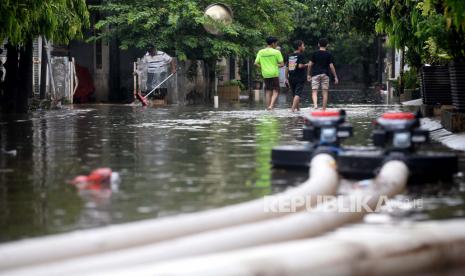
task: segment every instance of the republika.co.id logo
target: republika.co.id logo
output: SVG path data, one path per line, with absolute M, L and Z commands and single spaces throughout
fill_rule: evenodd
M 343 213 L 346 212 L 357 212 L 370 213 L 384 211 L 390 212 L 396 209 L 410 209 L 417 208 L 421 209 L 423 206 L 423 201 L 420 199 L 397 201 L 390 201 L 388 196 L 384 195 L 350 194 L 349 195 L 335 196 L 330 195 L 312 196 L 295 196 L 290 198 L 277 196 L 264 196 L 264 212 L 285 213 L 291 213 L 306 210 L 304 211 L 335 212 Z

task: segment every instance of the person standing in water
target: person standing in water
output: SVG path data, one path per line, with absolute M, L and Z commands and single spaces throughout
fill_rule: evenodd
M 255 66 L 259 67 L 263 76 L 265 84 L 265 93 L 267 109 L 269 110 L 273 110 L 277 99 L 280 88 L 279 81 L 279 67 L 285 66 L 282 55 L 280 51 L 276 49 L 278 42 L 277 38 L 273 37 L 268 37 L 266 40 L 267 44 L 266 48 L 260 50 L 257 54 L 255 61 Z
M 306 79 L 306 71 L 308 64 L 305 63 L 305 59 L 303 53 L 305 49 L 304 41 L 300 40 L 293 41 L 293 46 L 295 51 L 289 55 L 287 65 L 287 80 L 289 84 L 293 96 L 293 100 L 291 110 L 293 112 L 300 110 L 300 99 L 302 95 Z
M 335 84 L 337 85 L 339 82 L 334 65 L 333 57 L 331 53 L 327 51 L 328 44 L 328 40 L 325 38 L 321 38 L 318 43 L 319 50 L 315 51 L 312 56 L 309 63 L 307 77 L 308 81 L 311 82 L 312 90 L 312 96 L 313 106 L 316 110 L 318 108 L 317 99 L 317 92 L 320 85 L 321 85 L 323 96 L 322 110 L 325 110 L 327 105 L 329 84 L 329 74 L 331 70 L 331 72 L 335 78 Z
M 145 55 L 142 60 L 147 66 L 147 84 L 146 82 L 147 89 L 147 93 L 151 91 L 157 84 L 165 79 L 168 75 L 167 65 L 170 64 L 171 68 L 171 73 L 176 73 L 176 64 L 173 58 L 164 52 L 157 50 L 153 44 L 150 44 Z M 159 93 L 153 93 L 161 98 L 165 97 L 167 93 L 167 85 L 165 82 L 159 89 Z

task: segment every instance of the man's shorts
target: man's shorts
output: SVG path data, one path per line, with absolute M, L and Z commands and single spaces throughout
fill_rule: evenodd
M 320 75 L 312 76 L 312 90 L 318 90 L 320 83 L 323 90 L 328 90 L 329 88 L 329 76 L 325 74 L 318 74 Z
M 280 88 L 279 81 L 279 77 L 274 77 L 276 78 L 264 78 L 265 88 L 265 90 L 275 90 L 279 92 Z
M 289 82 L 293 97 L 297 96 L 302 97 L 302 95 L 304 87 L 305 82 L 291 82 L 293 81 Z

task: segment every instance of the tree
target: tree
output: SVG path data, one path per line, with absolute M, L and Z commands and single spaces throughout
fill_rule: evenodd
M 251 2 L 247 0 L 226 0 L 221 2 L 230 7 L 235 15 L 232 24 L 226 25 L 219 22 L 214 22 L 208 17 L 204 17 L 204 9 L 212 2 L 204 0 L 120 0 L 118 1 L 104 1 L 102 5 L 91 7 L 106 16 L 96 24 L 96 28 L 103 30 L 93 39 L 106 39 L 117 38 L 122 49 L 133 48 L 145 49 L 148 44 L 155 43 L 158 48 L 163 50 L 183 61 L 188 59 L 205 61 L 206 71 L 210 73 L 206 76 L 211 81 L 217 59 L 222 57 L 235 56 L 250 57 L 254 55 L 258 47 L 262 47 L 266 36 L 274 35 L 285 40 L 293 28 L 293 15 L 297 9 L 304 7 L 295 0 L 281 0 L 277 1 L 261 0 Z M 206 22 L 213 24 L 221 30 L 223 35 L 217 36 L 207 33 L 202 26 Z
M 291 38 L 296 39 L 301 39 L 308 45 L 317 45 L 318 39 L 322 37 L 325 37 L 331 41 L 335 41 L 340 38 L 341 30 L 342 14 L 340 9 L 344 4 L 345 0 L 301 0 L 300 2 L 305 5 L 307 9 L 298 11 L 295 16 L 296 20 L 295 23 L 296 27 Z
M 370 69 L 370 64 L 382 63 L 381 55 L 378 51 L 381 46 L 381 41 L 375 31 L 375 24 L 379 17 L 379 12 L 373 0 L 346 0 L 343 5 L 340 12 L 341 23 L 340 24 L 342 27 L 341 31 L 343 36 L 341 40 L 341 44 L 347 46 L 343 48 L 343 51 L 351 50 L 354 54 L 347 56 L 352 58 L 348 60 L 347 64 L 359 64 L 362 66 L 363 74 L 363 81 L 366 87 L 372 84 L 373 80 L 373 75 Z M 381 71 L 382 66 L 377 66 L 377 70 Z M 377 75 L 381 76 L 381 72 L 377 72 Z M 379 77 L 379 81 L 381 81 L 381 77 Z
M 296 15 L 296 28 L 292 35 L 292 39 L 302 39 L 310 49 L 316 46 L 319 38 L 324 37 L 328 38 L 332 45 L 331 49 L 335 57 L 337 63 L 342 63 L 354 65 L 362 65 L 363 71 L 363 80 L 366 86 L 371 85 L 372 79 L 369 65 L 376 62 L 376 42 L 375 23 L 378 17 L 378 11 L 372 0 L 301 0 L 300 2 L 308 7 L 305 11 L 298 11 Z
M 419 21 L 423 22 L 421 11 L 417 6 L 417 1 L 411 0 L 378 0 L 377 4 L 380 11 L 380 17 L 376 25 L 376 30 L 380 33 L 389 35 L 388 43 L 393 47 L 402 51 L 403 52 L 407 47 L 406 59 L 410 65 L 419 68 L 421 65 L 421 54 L 426 43 L 417 35 L 415 35 L 418 30 L 415 26 L 419 26 Z
M 424 63 L 439 62 L 442 60 L 453 59 L 457 61 L 465 61 L 465 2 L 460 0 L 377 0 L 377 5 L 380 10 L 380 18 L 377 24 L 377 31 L 385 33 L 389 36 L 389 40 L 392 46 L 398 49 L 407 49 L 407 61 L 410 65 L 418 68 Z
M 89 16 L 85 0 L 2 0 L 0 4 L 0 41 L 8 40 L 6 47 L 8 52 L 7 55 L 5 89 L 4 99 L 2 99 L 3 112 L 11 112 L 26 113 L 28 110 L 28 100 L 32 87 L 32 40 L 38 36 L 42 36 L 56 43 L 67 43 L 72 39 L 82 37 L 82 28 L 88 26 L 89 22 Z
M 234 14 L 234 22 L 230 25 L 224 25 L 220 23 L 215 23 L 225 34 L 221 36 L 215 36 L 208 33 L 203 29 L 203 24 L 210 19 L 204 16 L 203 10 L 212 2 L 199 0 L 174 1 L 170 0 L 121 0 L 119 1 L 104 1 L 103 5 L 91 7 L 105 14 L 107 17 L 95 24 L 97 29 L 106 29 L 95 39 L 108 39 L 116 36 L 119 40 L 123 49 L 133 47 L 144 49 L 149 43 L 156 43 L 159 47 L 177 56 L 180 60 L 217 58 L 234 54 L 240 55 L 254 53 L 256 47 L 263 45 L 265 36 L 276 35 L 284 39 L 293 28 L 292 13 L 299 7 L 297 1 L 276 1 L 260 0 L 251 5 L 250 1 L 242 0 L 233 0 L 221 1 L 232 9 Z
M 458 62 L 465 63 L 465 2 L 461 0 L 426 0 L 427 3 L 433 2 L 436 6 L 441 5 L 443 10 L 443 14 L 445 18 L 446 22 L 446 27 L 448 38 L 450 53 L 453 59 Z

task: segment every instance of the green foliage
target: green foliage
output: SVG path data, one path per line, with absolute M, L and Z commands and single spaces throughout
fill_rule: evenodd
M 388 41 L 389 45 L 397 49 L 407 49 L 405 56 L 407 63 L 415 67 L 421 67 L 421 55 L 423 51 L 424 43 L 419 37 L 417 32 L 422 30 L 417 28 L 417 26 L 428 24 L 423 21 L 424 19 L 420 10 L 417 5 L 418 1 L 412 0 L 377 0 L 377 5 L 380 12 L 380 16 L 376 24 L 376 31 L 382 34 L 387 34 L 389 38 Z
M 308 54 L 314 51 L 320 38 L 325 37 L 329 40 L 330 44 L 329 50 L 334 54 L 336 64 L 343 64 L 362 65 L 363 68 L 369 68 L 369 64 L 376 64 L 376 40 L 375 23 L 378 18 L 378 9 L 372 0 L 301 0 L 301 3 L 307 6 L 307 11 L 299 11 L 296 15 L 296 28 L 291 37 L 291 41 L 295 39 L 300 39 L 305 42 Z M 365 83 L 369 85 L 371 77 L 369 70 L 365 70 L 363 77 Z
M 10 0 L 2 0 L 0 3 L 0 42 L 7 38 L 9 42 L 15 45 L 21 44 L 39 35 L 43 35 L 48 39 L 58 43 L 67 43 L 74 38 L 82 37 L 82 28 L 88 26 L 89 22 L 89 16 L 85 0 L 20 0 L 16 1 Z
M 460 31 L 465 32 L 465 1 L 461 0 L 444 0 L 443 2 L 444 10 L 444 14 L 447 21 L 447 27 L 450 28 L 454 28 L 457 30 L 455 31 Z M 432 1 L 434 0 L 430 0 L 428 1 Z
M 444 16 L 446 18 L 448 34 L 448 40 L 450 48 L 450 54 L 455 61 L 465 62 L 465 1 L 461 0 L 443 0 Z
M 373 57 L 375 56 L 374 48 L 373 46 L 375 37 L 362 34 L 352 33 L 354 34 L 344 34 L 336 41 L 332 47 L 332 51 L 336 58 L 336 62 L 340 64 L 354 64 L 352 65 L 361 64 L 367 62 L 369 63 L 373 61 Z
M 310 46 L 316 46 L 319 38 L 324 37 L 328 38 L 331 42 L 337 40 L 342 32 L 342 26 L 343 28 L 341 9 L 345 2 L 344 0 L 301 0 L 300 2 L 306 6 L 306 9 L 299 10 L 295 14 L 295 31 L 293 32 L 292 39 L 300 39 Z
M 296 27 L 293 37 L 296 39 L 301 39 L 305 41 L 307 45 L 317 45 L 318 39 L 322 37 L 326 37 L 331 41 L 335 41 L 346 38 L 349 35 L 364 35 L 367 37 L 374 37 L 375 34 L 374 29 L 375 23 L 378 17 L 378 11 L 372 0 L 301 0 L 301 3 L 307 6 L 306 10 L 296 12 Z
M 422 44 L 420 46 L 423 50 L 421 53 L 421 63 L 438 64 L 446 62 L 450 57 L 446 50 L 448 48 L 447 37 L 447 33 L 444 27 L 445 25 L 445 18 L 436 12 L 436 8 L 432 7 L 426 2 L 420 2 L 417 6 L 421 13 L 417 15 L 412 23 L 415 29 L 415 33 L 414 34 Z
M 425 51 L 423 56 L 423 62 L 427 64 L 439 64 L 444 65 L 449 61 L 452 59 L 448 52 L 442 48 L 438 46 L 436 40 L 431 37 L 430 36 L 425 43 L 426 44 L 424 48 Z
M 462 0 L 377 0 L 377 4 L 380 11 L 380 18 L 377 23 L 377 32 L 388 34 L 391 45 L 398 49 L 407 49 L 406 59 L 409 64 L 418 68 L 423 63 L 440 63 L 450 59 L 465 61 L 465 2 Z
M 403 80 L 404 88 L 407 89 L 414 89 L 418 87 L 419 87 L 418 74 L 418 73 L 417 69 L 413 67 L 408 70 L 404 72 L 402 82 Z
M 241 90 L 245 90 L 245 85 L 239 80 L 230 80 L 226 81 L 221 85 L 226 87 L 231 86 L 239 86 Z
M 106 1 L 100 6 L 91 7 L 107 15 L 104 19 L 97 23 L 96 27 L 100 29 L 108 29 L 92 39 L 107 39 L 117 36 L 123 49 L 130 48 L 144 48 L 151 43 L 173 55 L 177 56 L 180 60 L 193 59 L 214 60 L 221 57 L 230 56 L 252 56 L 258 47 L 262 47 L 266 36 L 274 35 L 284 39 L 293 30 L 293 14 L 297 9 L 303 7 L 297 1 L 291 0 L 272 1 L 268 0 L 259 0 L 252 3 L 246 0 L 226 0 L 221 2 L 232 8 L 234 15 L 233 23 L 228 26 L 204 16 L 204 9 L 212 2 L 203 0 L 121 0 L 117 1 Z M 212 24 L 220 30 L 224 35 L 217 36 L 207 33 L 203 27 L 204 23 Z
M 364 62 L 375 63 L 375 55 L 372 51 L 376 36 L 375 29 L 375 23 L 378 17 L 378 11 L 372 0 L 302 0 L 301 2 L 307 6 L 308 11 L 301 11 L 297 13 L 296 20 L 296 28 L 292 36 L 293 39 L 301 39 L 306 43 L 308 52 L 312 52 L 317 45 L 319 38 L 326 37 L 330 42 L 330 49 L 334 54 L 337 63 L 352 64 L 359 64 Z
M 341 15 L 343 19 L 343 23 L 340 24 L 344 26 L 346 32 L 354 32 L 365 35 L 371 38 L 375 33 L 375 25 L 377 20 L 379 16 L 379 12 L 373 0 L 346 0 L 342 6 Z

